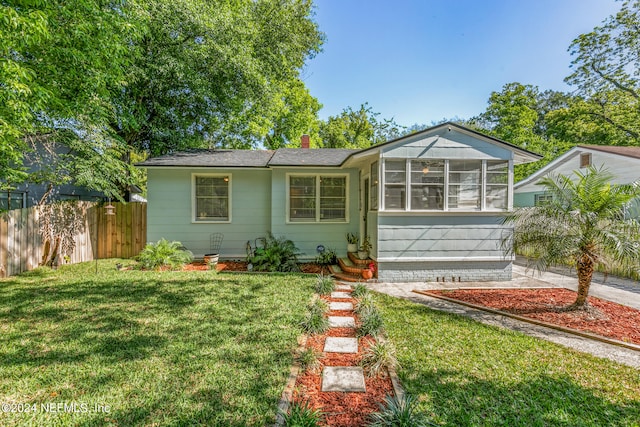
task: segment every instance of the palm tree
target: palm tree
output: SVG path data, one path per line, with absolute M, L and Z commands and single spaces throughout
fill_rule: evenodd
M 513 235 L 504 240 L 503 244 L 510 253 L 525 253 L 530 257 L 536 269 L 544 272 L 550 265 L 567 264 L 576 266 L 578 281 L 577 299 L 567 310 L 588 308 L 587 299 L 593 273 L 598 264 L 604 266 L 605 272 L 613 263 L 630 271 L 640 269 L 640 223 L 628 216 L 627 209 L 632 201 L 640 197 L 640 181 L 623 185 L 611 184 L 613 175 L 605 170 L 590 167 L 584 173 L 577 171 L 574 177 L 561 175 L 546 177 L 539 182 L 553 199 L 541 206 L 518 209 L 507 215 L 504 221 L 514 226 Z

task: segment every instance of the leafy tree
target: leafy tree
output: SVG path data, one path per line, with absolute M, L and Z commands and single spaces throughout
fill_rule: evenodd
M 549 91 L 543 93 L 535 86 L 514 82 L 504 85 L 501 92 L 492 92 L 487 109 L 481 114 L 471 120 L 478 130 L 544 156 L 544 159 L 537 162 L 515 166 L 515 180 L 518 181 L 534 172 L 570 148 L 571 144 L 548 134 L 546 120 L 549 110 L 564 101 L 564 95 L 560 93 Z
M 640 196 L 640 182 L 627 185 L 610 184 L 613 177 L 609 172 L 591 167 L 584 173 L 576 170 L 575 177 L 561 175 L 544 178 L 540 183 L 553 200 L 541 206 L 517 209 L 505 217 L 505 222 L 514 225 L 513 237 L 504 241 L 510 253 L 527 253 L 533 261 L 535 268 L 544 271 L 551 265 L 570 263 L 576 267 L 578 279 L 578 291 L 576 301 L 567 309 L 581 309 L 586 307 L 593 272 L 597 264 L 607 267 L 614 262 L 630 269 L 637 269 L 640 264 L 640 223 L 626 216 L 626 210 L 631 202 Z
M 575 71 L 564 80 L 568 83 L 577 86 L 578 94 L 582 96 L 581 113 L 603 126 L 610 127 L 623 134 L 627 143 L 640 144 L 640 37 L 640 0 L 627 0 L 622 3 L 621 10 L 603 22 L 602 26 L 596 27 L 592 32 L 580 35 L 572 43 L 569 50 L 574 57 L 572 65 Z
M 398 124 L 392 119 L 378 119 L 379 113 L 374 112 L 368 103 L 363 103 L 357 111 L 350 107 L 345 108 L 340 115 L 329 117 L 326 121 L 321 123 L 319 133 L 322 143 L 322 148 L 366 148 L 401 136 L 404 127 Z

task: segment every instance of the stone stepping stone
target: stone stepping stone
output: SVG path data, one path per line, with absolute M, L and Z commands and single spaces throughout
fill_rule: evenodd
M 351 294 L 347 292 L 332 292 L 331 294 L 331 298 L 340 299 L 349 299 L 351 298 Z
M 325 352 L 338 353 L 357 353 L 358 349 L 358 342 L 357 338 L 343 337 L 326 337 L 325 343 L 323 351 Z
M 330 310 L 341 311 L 353 310 L 353 304 L 350 302 L 330 302 L 329 307 Z
M 328 392 L 337 391 L 342 392 L 366 392 L 365 380 L 362 367 L 330 367 L 328 366 L 323 368 L 322 379 L 322 383 L 321 392 Z
M 336 285 L 335 288 L 338 291 L 348 291 L 352 289 L 350 285 L 340 284 L 338 285 Z
M 355 328 L 355 320 L 353 317 L 343 316 L 329 316 L 328 319 L 330 327 L 341 328 Z

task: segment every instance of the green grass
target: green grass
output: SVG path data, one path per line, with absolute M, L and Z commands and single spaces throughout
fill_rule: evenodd
M 434 311 L 420 305 L 382 295 L 376 294 L 376 300 L 384 318 L 388 338 L 396 345 L 400 379 L 407 392 L 419 398 L 418 409 L 437 425 L 463 426 L 640 426 L 640 370 L 617 364 L 515 332 L 489 326 L 455 315 Z
M 18 277 L 0 280 L 0 403 L 35 404 L 39 412 L 27 414 L 0 414 L 0 425 L 115 426 L 157 425 L 184 426 L 261 426 L 275 421 L 277 403 L 287 379 L 307 305 L 312 295 L 315 278 L 298 275 L 267 275 L 215 274 L 211 272 L 162 272 L 116 271 L 115 263 L 123 260 L 108 260 L 100 263 L 99 274 L 94 274 L 94 263 L 65 266 L 56 271 L 40 269 Z M 43 413 L 40 404 L 58 404 L 110 405 L 110 413 Z

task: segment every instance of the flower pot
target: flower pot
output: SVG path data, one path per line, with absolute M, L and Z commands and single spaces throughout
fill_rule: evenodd
M 372 278 L 373 276 L 373 272 L 369 269 L 364 269 L 366 270 L 362 270 L 362 277 L 366 280 L 368 280 Z
M 359 250 L 358 253 L 358 258 L 362 260 L 367 259 L 369 257 L 369 253 L 370 252 L 366 251 Z
M 357 252 L 358 248 L 357 244 L 348 244 L 347 247 L 347 252 L 351 252 L 352 253 Z
M 219 254 L 205 254 L 204 258 L 204 262 L 208 265 L 210 269 L 214 269 L 216 266 L 219 260 Z

